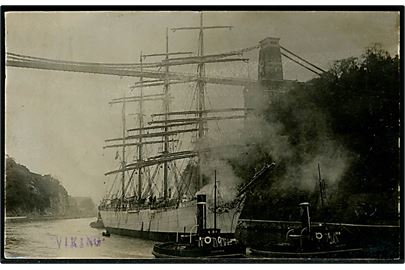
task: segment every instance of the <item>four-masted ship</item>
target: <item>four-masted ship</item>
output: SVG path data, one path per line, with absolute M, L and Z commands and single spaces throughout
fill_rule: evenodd
M 215 54 L 204 54 L 204 30 L 232 29 L 232 26 L 203 26 L 203 14 L 200 13 L 200 26 L 172 28 L 173 31 L 199 31 L 198 52 L 195 56 L 188 52 L 169 52 L 168 29 L 166 29 L 166 52 L 156 54 L 141 54 L 140 63 L 111 63 L 67 61 L 32 56 L 9 52 L 6 53 L 6 66 L 11 67 L 117 76 L 141 79 L 132 86 L 130 94 L 112 100 L 109 104 L 122 105 L 122 136 L 118 138 L 108 139 L 105 148 L 118 149 L 115 159 L 120 159 L 119 168 L 105 174 L 115 176 L 114 182 L 99 206 L 99 212 L 105 227 L 109 232 L 160 240 L 174 239 L 180 233 L 196 231 L 196 218 L 195 214 L 196 194 L 206 193 L 208 200 L 207 227 L 213 227 L 213 217 L 217 216 L 217 226 L 225 233 L 233 233 L 244 201 L 244 192 L 237 192 L 233 199 L 221 202 L 220 193 L 218 206 L 213 208 L 210 199 L 210 183 L 213 191 L 212 179 L 209 174 L 218 171 L 220 185 L 223 168 L 219 166 L 207 170 L 207 163 L 231 145 L 221 144 L 219 148 L 208 144 L 208 122 L 221 120 L 242 119 L 246 132 L 256 133 L 254 120 L 252 125 L 246 120 L 246 116 L 255 115 L 260 117 L 260 108 L 271 103 L 299 82 L 283 79 L 282 56 L 315 74 L 320 75 L 325 71 L 279 44 L 279 38 L 268 37 L 260 41 L 258 45 L 238 50 Z M 248 62 L 242 55 L 259 48 L 258 80 L 230 77 L 206 75 L 206 64 Z M 243 87 L 244 108 L 219 108 L 211 109 L 206 106 L 206 84 Z M 172 85 L 189 86 L 194 83 L 194 100 L 188 103 L 189 107 L 178 110 L 171 107 L 172 97 L 169 90 Z M 148 102 L 158 103 L 162 102 L 163 111 L 152 113 L 149 123 L 145 116 Z M 133 128 L 127 120 L 129 103 L 139 105 L 139 110 L 135 111 L 137 125 Z M 170 67 L 194 68 L 196 64 L 196 73 L 178 72 L 169 71 Z M 164 57 L 159 62 L 144 62 L 145 58 Z M 267 169 L 265 167 L 254 176 L 252 181 L 259 178 Z M 195 140 L 189 144 L 184 143 L 186 135 Z M 179 167 L 179 163 L 187 162 L 185 168 Z M 159 88 L 159 92 L 149 91 L 153 88 Z M 148 90 L 144 96 L 144 89 Z M 159 174 L 163 169 L 163 176 Z
M 235 58 L 256 47 L 227 53 L 204 55 L 204 30 L 231 29 L 231 26 L 203 26 L 203 13 L 200 14 L 200 26 L 172 28 L 171 31 L 194 30 L 199 31 L 198 54 L 190 56 L 191 52 L 169 52 L 168 27 L 166 31 L 166 52 L 155 54 L 141 54 L 138 66 L 140 73 L 140 79 L 131 89 L 137 91 L 139 95 L 127 95 L 114 99 L 109 103 L 122 105 L 122 138 L 107 139 L 105 148 L 121 149 L 116 154 L 116 159 L 120 158 L 119 168 L 104 174 L 116 176 L 114 183 L 120 182 L 119 188 L 111 189 L 98 207 L 106 230 L 110 233 L 163 241 L 172 240 L 180 233 L 191 233 L 196 230 L 196 196 L 201 190 L 212 182 L 208 175 L 204 174 L 202 168 L 207 161 L 211 149 L 206 143 L 208 128 L 208 122 L 229 119 L 246 119 L 247 108 L 230 108 L 208 109 L 206 105 L 206 85 L 208 80 L 205 71 L 206 63 L 215 63 L 239 61 L 248 61 L 244 58 Z M 216 224 L 223 234 L 233 234 L 244 202 L 244 195 L 238 195 L 230 200 L 219 202 L 215 210 L 208 199 L 206 225 L 211 227 L 216 214 Z M 170 85 L 180 83 L 195 83 L 195 107 L 187 110 L 173 111 L 170 107 L 171 102 Z M 196 75 L 186 79 L 173 79 L 175 73 L 168 70 L 172 66 L 188 66 L 196 64 Z M 127 105 L 134 102 L 138 104 L 137 127 L 127 128 Z M 144 111 L 147 102 L 162 102 L 163 112 L 151 114 L 151 119 L 146 126 Z M 150 72 L 151 68 L 164 69 L 160 78 L 154 79 L 145 79 L 141 74 Z M 190 135 L 192 142 L 187 146 L 192 149 L 178 151 L 185 144 L 176 137 Z M 163 92 L 155 94 L 144 94 L 144 88 L 163 87 Z M 127 157 L 130 150 L 135 150 L 135 160 L 131 163 Z M 160 62 L 144 62 L 146 58 L 163 57 Z M 185 160 L 187 164 L 182 171 L 178 169 L 177 163 Z M 158 177 L 162 168 L 164 176 Z

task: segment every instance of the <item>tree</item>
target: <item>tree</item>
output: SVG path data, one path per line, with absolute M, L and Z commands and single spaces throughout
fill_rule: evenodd
M 308 161 L 315 163 L 326 151 L 330 151 L 326 157 L 334 161 L 334 152 L 342 151 L 345 155 L 343 172 L 334 183 L 328 186 L 328 205 L 333 216 L 338 221 L 363 222 L 373 223 L 398 221 L 397 203 L 400 174 L 400 150 L 398 145 L 400 134 L 400 72 L 398 56 L 392 57 L 377 44 L 365 49 L 364 54 L 358 58 L 354 57 L 337 61 L 333 67 L 318 78 L 296 86 L 278 100 L 270 105 L 265 112 L 265 117 L 270 126 L 277 124 L 283 126 L 279 135 L 288 138 L 286 147 L 292 153 L 289 157 L 279 160 L 271 153 L 265 153 L 278 164 L 277 173 L 263 186 L 255 191 L 250 202 L 250 209 L 261 209 L 260 204 L 265 204 L 274 211 L 282 211 L 297 203 L 297 197 L 312 200 L 312 204 L 318 204 L 317 200 L 316 177 L 313 181 L 314 189 L 300 189 L 298 185 L 303 179 L 290 179 L 304 177 L 302 174 L 298 173 L 291 177 L 291 172 L 308 165 Z M 251 166 L 245 167 L 240 163 L 235 170 L 244 176 L 251 174 Z M 265 159 L 264 155 L 257 151 L 259 155 L 256 160 Z M 260 218 L 274 218 L 275 214 L 268 213 L 268 216 Z M 275 198 L 283 201 L 281 209 Z M 257 148 L 264 149 L 263 145 Z

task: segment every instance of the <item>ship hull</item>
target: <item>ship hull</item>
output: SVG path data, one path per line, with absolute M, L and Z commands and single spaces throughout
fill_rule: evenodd
M 109 233 L 159 241 L 175 241 L 179 233 L 196 233 L 196 203 L 192 202 L 187 205 L 184 205 L 177 208 L 153 209 L 145 209 L 128 211 L 110 210 L 99 210 L 106 229 Z M 228 236 L 233 236 L 240 213 L 239 208 L 234 208 L 224 213 L 217 215 L 217 227 L 221 229 L 221 233 Z M 206 221 L 206 227 L 213 227 L 213 213 L 208 210 Z
M 291 252 L 276 250 L 263 250 L 251 249 L 248 251 L 249 257 L 254 258 L 359 258 L 365 255 L 363 248 L 347 248 L 345 249 L 340 249 L 320 251 L 305 252 L 289 251 Z
M 170 242 L 166 243 L 159 243 L 155 244 L 152 253 L 156 258 L 243 258 L 246 253 L 245 247 L 237 244 L 227 245 L 229 246 L 203 247 L 196 247 L 188 244 L 178 243 L 173 243 Z

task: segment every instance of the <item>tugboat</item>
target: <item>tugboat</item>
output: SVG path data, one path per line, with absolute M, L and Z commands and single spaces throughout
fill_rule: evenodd
M 259 248 L 249 248 L 247 252 L 249 256 L 256 257 L 287 258 L 349 258 L 358 257 L 365 253 L 365 249 L 355 244 L 353 238 L 347 231 L 343 235 L 340 226 L 334 226 L 325 222 L 315 223 L 311 224 L 310 209 L 310 202 L 303 202 L 299 204 L 301 219 L 301 226 L 294 228 L 288 228 L 285 235 L 285 242 L 270 243 Z M 318 163 L 319 189 L 322 207 L 324 207 L 325 182 L 321 177 L 320 166 Z
M 318 226 L 311 226 L 310 215 L 310 205 L 307 201 L 299 204 L 301 211 L 301 227 L 295 228 L 291 228 L 286 232 L 285 241 L 277 243 L 271 243 L 258 249 L 252 248 L 248 250 L 249 257 L 287 258 L 347 258 L 356 257 L 364 253 L 364 248 L 359 247 L 344 240 L 341 231 L 338 229 L 331 228 L 324 223 L 319 223 Z
M 104 224 L 101 217 L 100 212 L 98 212 L 98 216 L 96 221 L 94 221 L 89 224 L 90 226 L 90 227 L 99 229 L 103 229 L 104 228 Z
M 235 238 L 231 238 L 221 235 L 221 231 L 216 224 L 216 174 L 215 172 L 214 197 L 214 228 L 206 228 L 206 223 L 207 203 L 205 194 L 197 194 L 197 224 L 194 226 L 197 227 L 197 233 L 193 234 L 191 229 L 188 234 L 177 234 L 176 242 L 158 243 L 154 245 L 152 253 L 157 258 L 241 258 L 245 256 L 246 252 L 246 248 L 238 242 Z

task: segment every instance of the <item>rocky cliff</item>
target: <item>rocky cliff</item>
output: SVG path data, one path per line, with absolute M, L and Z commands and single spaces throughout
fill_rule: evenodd
M 58 180 L 50 175 L 42 175 L 31 172 L 28 168 L 23 165 L 16 163 L 14 159 L 6 156 L 6 166 L 5 170 L 6 174 L 5 192 L 6 198 L 6 216 L 43 216 L 66 217 L 73 217 L 96 216 L 96 208 L 91 198 L 85 197 L 71 197 Z

